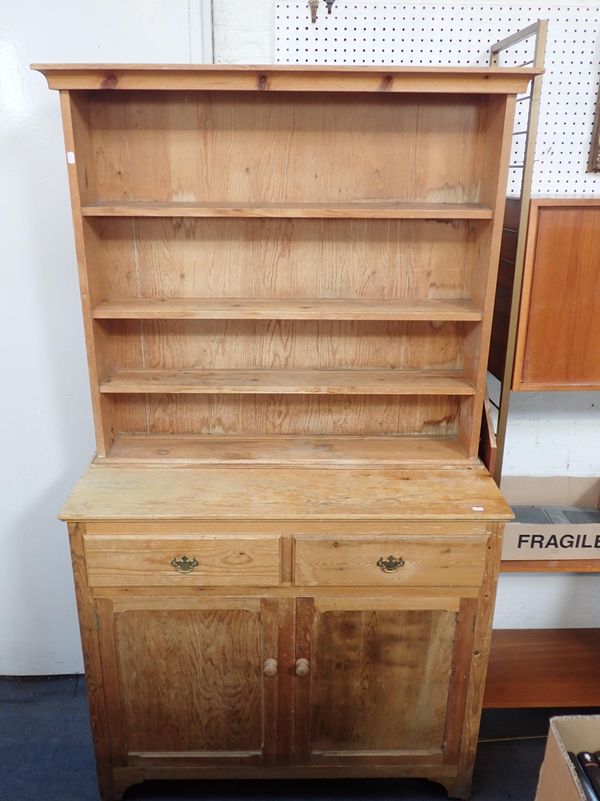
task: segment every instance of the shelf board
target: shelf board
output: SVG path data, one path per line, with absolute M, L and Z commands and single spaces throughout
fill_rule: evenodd
M 529 572 L 560 573 L 600 573 L 600 559 L 571 559 L 567 560 L 549 559 L 544 560 L 505 560 L 501 562 L 500 569 L 502 573 Z
M 600 705 L 600 683 L 597 678 L 600 661 L 600 629 L 587 628 L 583 629 L 539 629 L 495 630 L 492 637 L 491 652 L 484 701 L 484 706 L 490 708 L 555 707 L 591 707 Z
M 431 203 L 414 203 L 385 200 L 381 201 L 331 202 L 277 202 L 273 203 L 189 202 L 144 202 L 140 201 L 114 202 L 106 201 L 83 205 L 81 210 L 84 217 L 103 216 L 132 217 L 239 217 L 328 218 L 392 219 L 489 220 L 493 217 L 492 208 L 479 204 Z
M 417 395 L 474 395 L 474 386 L 460 371 L 416 371 L 385 369 L 381 370 L 228 370 L 123 370 L 117 371 L 100 384 L 100 392 L 107 394 L 143 394 L 148 393 L 173 394 L 296 394 Z
M 455 437 L 369 436 L 298 436 L 269 435 L 243 436 L 131 434 L 123 433 L 117 436 L 107 457 L 97 457 L 96 462 L 116 464 L 147 463 L 218 465 L 278 465 L 312 467 L 341 466 L 392 466 L 429 463 L 465 464 L 467 460 L 464 449 Z
M 227 319 L 334 320 L 353 320 L 448 321 L 481 321 L 482 313 L 473 302 L 466 300 L 439 300 L 349 299 L 237 298 L 130 298 L 102 302 L 92 311 L 95 319 L 203 319 L 208 320 Z

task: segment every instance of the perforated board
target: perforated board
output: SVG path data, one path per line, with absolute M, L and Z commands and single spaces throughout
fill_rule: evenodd
M 449 65 L 487 65 L 490 44 L 540 19 L 550 20 L 532 192 L 534 196 L 594 195 L 600 193 L 600 174 L 586 173 L 600 73 L 600 2 L 526 3 L 480 2 L 476 3 L 414 2 L 410 3 L 385 0 L 335 0 L 331 15 L 327 14 L 325 2 L 321 0 L 316 24 L 311 24 L 307 0 L 277 0 L 275 12 L 275 58 L 278 63 L 316 64 Z M 524 43 L 506 53 L 501 62 L 508 66 L 524 63 L 532 58 L 533 44 Z M 509 194 L 519 194 L 521 174 L 520 169 L 510 169 Z M 527 102 L 519 102 L 515 130 L 523 130 L 527 120 Z M 519 163 L 524 137 L 515 137 L 511 162 Z

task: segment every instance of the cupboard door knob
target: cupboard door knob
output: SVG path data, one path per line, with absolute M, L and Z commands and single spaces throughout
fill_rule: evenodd
M 395 557 L 391 555 L 386 558 L 380 557 L 376 564 L 379 566 L 382 571 L 388 573 L 395 572 L 401 567 L 405 565 L 404 560 L 400 557 Z
M 310 663 L 308 659 L 304 658 L 300 658 L 296 660 L 296 667 L 295 671 L 297 676 L 303 677 L 309 674 L 310 668 Z
M 180 573 L 190 573 L 193 569 L 199 565 L 198 561 L 194 557 L 190 558 L 184 555 L 180 558 L 174 557 L 170 564 Z
M 277 659 L 273 658 L 268 658 L 264 660 L 263 667 L 263 672 L 266 677 L 276 677 L 278 670 L 278 664 Z

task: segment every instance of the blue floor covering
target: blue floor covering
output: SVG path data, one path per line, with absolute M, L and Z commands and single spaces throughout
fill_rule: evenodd
M 26 679 L 0 678 L 0 801 L 98 801 L 91 740 L 83 676 Z M 354 780 L 159 782 L 142 784 L 129 788 L 124 797 L 125 801 L 177 801 L 181 799 L 204 801 L 325 801 L 440 801 L 447 797 L 443 788 L 426 780 Z M 472 801 L 533 801 L 538 774 L 543 756 L 549 717 L 553 714 L 566 714 L 568 710 L 486 710 L 483 718 L 473 786 Z

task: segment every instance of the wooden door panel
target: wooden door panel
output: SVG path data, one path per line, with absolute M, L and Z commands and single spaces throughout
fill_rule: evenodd
M 557 390 L 592 390 L 600 387 L 600 296 L 597 289 L 600 278 L 600 201 L 595 199 L 541 198 L 531 203 L 512 389 L 534 391 Z
M 443 761 L 449 710 L 456 719 L 456 709 L 460 710 L 460 700 L 449 706 L 449 692 L 453 675 L 453 661 L 458 628 L 460 599 L 442 605 L 432 598 L 431 609 L 423 598 L 407 609 L 405 600 L 353 599 L 345 604 L 343 599 L 300 599 L 298 603 L 297 634 L 297 656 L 310 659 L 310 671 L 307 677 L 297 677 L 296 714 L 296 760 L 302 763 L 384 762 L 420 759 L 437 763 Z
M 194 759 L 222 764 L 228 762 L 261 762 L 269 759 L 276 748 L 277 727 L 274 713 L 267 722 L 264 716 L 277 708 L 277 677 L 264 677 L 263 666 L 265 658 L 277 657 L 277 621 L 276 602 L 262 600 L 182 601 L 174 609 L 173 600 L 161 609 L 161 598 L 150 601 L 115 602 L 111 621 L 102 620 L 103 626 L 112 624 L 114 664 L 105 667 L 117 673 L 119 698 L 113 698 L 114 711 L 119 709 L 128 761 L 139 764 L 139 760 Z M 105 648 L 105 658 L 111 649 Z

